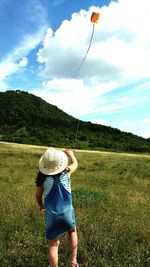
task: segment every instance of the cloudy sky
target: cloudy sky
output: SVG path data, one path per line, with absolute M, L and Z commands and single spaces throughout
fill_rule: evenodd
M 150 23 L 150 0 L 116 0 L 114 1 L 106 0 L 15 0 L 0 0 L 0 91 L 20 89 L 39 96 L 48 102 L 57 106 L 68 114 L 85 121 L 90 121 L 117 128 L 123 131 L 130 132 L 146 138 L 150 137 L 150 31 L 149 27 Z M 87 56 L 81 68 L 81 63 L 88 48 L 93 28 L 93 24 L 90 20 L 92 12 L 100 12 L 100 18 L 99 23 L 95 25 L 95 29 L 91 47 Z

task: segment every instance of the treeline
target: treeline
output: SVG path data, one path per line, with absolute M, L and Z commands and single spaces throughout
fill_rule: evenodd
M 18 91 L 8 91 L 0 93 L 0 140 L 3 141 L 31 144 L 61 147 L 73 147 L 83 149 L 92 149 L 101 150 L 118 151 L 139 152 L 150 153 L 150 139 L 146 139 L 129 133 L 123 132 L 114 128 L 96 124 L 92 124 L 91 122 L 86 122 L 80 121 L 78 134 L 76 137 L 76 132 L 78 120 L 62 111 L 55 106 L 48 103 L 35 95 L 25 92 L 17 90 Z

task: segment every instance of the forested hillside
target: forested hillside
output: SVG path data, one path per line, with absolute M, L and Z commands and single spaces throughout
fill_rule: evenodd
M 130 133 L 126 133 L 114 128 L 96 124 L 89 122 L 80 121 L 80 125 L 76 142 L 75 144 L 75 136 L 78 120 L 67 114 L 55 106 L 50 104 L 38 97 L 27 92 L 16 90 L 18 91 L 12 91 L 0 92 L 0 140 L 21 143 L 41 145 L 63 147 L 65 147 L 85 149 L 107 150 L 114 151 L 143 152 L 150 152 L 150 139 L 146 139 L 137 136 Z

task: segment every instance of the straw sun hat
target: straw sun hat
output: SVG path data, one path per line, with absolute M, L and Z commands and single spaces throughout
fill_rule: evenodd
M 52 148 L 48 148 L 42 156 L 39 161 L 39 168 L 42 173 L 48 175 L 53 175 L 57 174 L 61 172 L 67 167 L 68 163 L 68 158 L 66 154 L 62 151 Z

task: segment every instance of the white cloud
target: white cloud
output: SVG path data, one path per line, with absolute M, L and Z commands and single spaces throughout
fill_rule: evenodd
M 25 35 L 21 42 L 15 47 L 11 53 L 6 56 L 0 64 L 0 81 L 6 80 L 5 79 L 5 78 L 13 74 L 18 72 L 18 71 L 27 65 L 28 61 L 27 57 L 26 57 L 30 52 L 32 50 L 36 48 L 40 43 L 41 42 L 44 35 L 45 29 L 45 27 L 41 27 L 39 31 L 32 35 Z
M 95 119 L 113 127 L 117 127 L 123 130 L 129 130 L 141 133 L 145 137 L 149 132 L 149 125 L 144 119 L 137 122 L 128 120 L 128 118 L 124 118 L 120 123 L 103 119 L 103 114 L 114 114 L 122 110 L 137 106 L 145 102 L 147 103 L 150 98 L 149 91 L 150 93 L 150 41 L 149 37 L 150 13 L 150 0 L 139 1 L 135 0 L 118 0 L 117 2 L 113 2 L 107 7 L 97 8 L 93 6 L 88 11 L 82 10 L 78 13 L 72 14 L 71 20 L 64 20 L 55 33 L 50 27 L 43 38 L 45 27 L 41 29 L 38 33 L 32 36 L 25 36 L 21 43 L 0 63 L 0 79 L 4 81 L 6 77 L 18 71 L 28 63 L 26 59 L 30 51 L 33 50 L 43 39 L 43 45 L 39 50 L 37 56 L 37 60 L 41 65 L 41 78 L 44 80 L 40 89 L 32 92 L 44 99 L 48 102 L 57 106 L 69 114 L 78 117 L 90 114 L 94 122 L 94 115 L 100 114 L 100 119 Z M 90 21 L 91 12 L 97 10 L 100 14 L 100 19 L 99 23 L 95 25 L 95 32 L 91 48 L 85 62 L 78 74 L 78 69 L 88 47 L 92 31 L 92 24 Z M 57 4 L 62 2 L 58 0 Z
M 99 124 L 107 126 L 109 125 L 107 121 L 108 120 L 102 119 L 92 119 L 91 122 L 95 124 Z
M 101 124 L 107 126 L 111 126 L 125 132 L 129 132 L 145 138 L 150 138 L 150 119 L 148 118 L 141 120 L 143 119 L 129 120 L 119 120 L 121 121 L 112 120 L 108 118 L 107 120 L 105 119 L 98 118 L 96 119 L 93 118 L 91 121 L 92 123 Z
M 6 91 L 7 87 L 7 85 L 4 81 L 0 81 L 0 91 Z
M 103 96 L 106 93 L 113 89 L 111 88 L 116 86 L 116 84 L 114 83 L 101 84 L 102 88 L 98 86 L 98 85 L 95 81 L 91 80 L 90 83 L 90 88 L 89 85 L 84 80 L 70 79 L 53 79 L 42 83 L 42 88 L 40 88 L 40 90 L 33 91 L 33 93 L 41 97 L 50 103 L 56 105 L 65 112 L 77 117 L 83 115 L 95 113 L 97 110 L 97 105 L 105 104 L 105 100 L 101 97 L 99 96 Z
M 112 2 L 109 7 L 97 8 L 101 15 L 99 24 L 96 25 L 95 29 L 95 33 L 91 49 L 86 61 L 78 77 L 81 78 L 87 78 L 97 77 L 98 81 L 115 81 L 116 79 L 120 81 L 128 81 L 134 79 L 146 77 L 150 74 L 150 52 L 149 29 L 150 19 L 149 15 L 150 11 L 150 2 L 147 0 L 141 3 L 134 0 L 120 0 L 118 3 Z M 43 74 L 47 76 L 47 78 L 74 78 L 74 73 L 78 68 L 87 49 L 92 29 L 92 24 L 90 21 L 91 12 L 96 8 L 91 7 L 89 11 L 82 10 L 78 13 L 74 13 L 70 21 L 67 20 L 63 21 L 59 29 L 53 34 L 52 29 L 48 29 L 43 46 L 39 51 L 38 56 L 38 61 L 45 63 Z
M 147 101 L 144 92 L 150 90 L 149 81 L 145 81 L 150 77 L 150 40 L 148 36 L 150 20 L 150 0 L 145 0 L 142 2 L 134 0 L 120 0 L 117 2 L 112 2 L 108 7 L 96 8 L 93 6 L 88 11 L 82 10 L 78 13 L 73 13 L 70 21 L 68 20 L 63 21 L 60 27 L 55 32 L 49 27 L 43 41 L 43 46 L 38 52 L 37 58 L 38 62 L 43 64 L 41 75 L 43 75 L 43 88 L 38 94 L 59 107 L 68 113 L 78 117 L 87 114 L 101 113 L 103 114 L 110 113 L 131 107 L 139 104 L 143 101 Z M 100 12 L 100 19 L 99 23 L 95 25 L 95 32 L 91 48 L 82 68 L 78 74 L 78 69 L 87 49 L 92 31 L 92 24 L 90 20 L 91 13 L 96 10 Z M 119 89 L 120 87 L 120 94 L 113 97 L 109 93 Z M 131 83 L 131 88 L 125 92 L 124 87 L 129 87 Z
M 27 66 L 28 62 L 28 61 L 27 57 L 25 57 L 21 59 L 19 63 L 20 68 L 21 67 L 23 67 Z
M 150 124 L 150 118 L 145 118 L 144 120 L 143 118 L 143 123 Z
M 40 0 L 27 0 L 22 3 L 17 5 L 13 4 L 10 0 L 8 4 L 9 7 L 15 15 L 15 24 L 10 15 L 6 24 L 6 29 L 5 34 L 3 37 L 3 41 L 4 43 L 6 38 L 10 31 L 13 36 L 12 38 L 12 42 L 10 41 L 11 46 L 7 45 L 7 55 L 4 54 L 1 62 L 0 63 L 0 80 L 6 80 L 7 77 L 16 73 L 28 65 L 28 61 L 27 57 L 32 50 L 33 50 L 40 44 L 44 37 L 47 27 L 47 12 L 44 5 L 42 4 Z M 7 6 L 5 2 L 3 6 L 2 12 L 7 13 Z M 13 45 L 15 42 L 15 48 Z M 12 25 L 9 27 L 10 23 Z M 8 49 L 11 47 L 11 50 Z
M 61 79 L 54 79 L 54 80 L 46 82 L 43 83 L 43 86 L 44 90 L 41 89 L 39 93 L 39 91 L 34 91 L 33 93 L 41 97 L 50 103 L 56 105 L 61 109 L 66 112 L 74 116 L 82 115 L 93 112 L 95 107 L 93 103 L 97 102 L 97 94 L 95 91 L 94 95 L 89 88 L 85 86 L 84 82 L 82 80 L 68 79 L 69 80 Z
M 92 122 L 110 126 L 148 138 L 150 131 L 149 124 L 141 120 L 128 120 L 128 118 L 122 119 L 120 121 L 107 119 L 103 119 L 101 115 L 114 114 L 121 110 L 137 106 L 149 101 L 150 83 L 148 79 L 150 75 L 150 64 L 149 59 L 150 53 L 149 38 L 146 32 L 148 28 L 150 21 L 148 15 L 144 21 L 144 13 L 146 9 L 146 15 L 150 4 L 145 0 L 145 7 L 140 5 L 134 1 L 119 1 L 119 3 L 114 3 L 110 6 L 101 10 L 101 18 L 100 22 L 96 27 L 92 47 L 78 77 L 74 75 L 85 53 L 89 39 L 89 33 L 91 33 L 91 26 L 89 19 L 92 8 L 90 12 L 82 11 L 78 14 L 73 14 L 71 21 L 64 21 L 59 29 L 54 33 L 52 29 L 48 29 L 42 48 L 38 54 L 38 60 L 45 65 L 43 73 L 49 81 L 43 83 L 44 90 L 36 93 L 47 101 L 57 106 L 68 113 L 76 117 L 87 115 L 93 116 Z M 118 89 L 120 94 L 111 95 L 110 93 Z M 97 118 L 100 113 L 100 119 L 94 119 L 94 113 Z M 142 28 L 147 29 L 144 33 Z M 133 7 L 136 3 L 136 9 Z M 140 12 L 140 20 L 138 16 Z M 130 13 L 128 17 L 128 10 Z
M 121 121 L 116 124 L 116 127 L 122 130 L 123 131 L 129 132 L 139 135 L 137 136 L 141 136 L 145 138 L 150 138 L 150 124 L 143 122 L 143 120 L 138 119 L 133 121 L 128 120 L 130 121 Z

